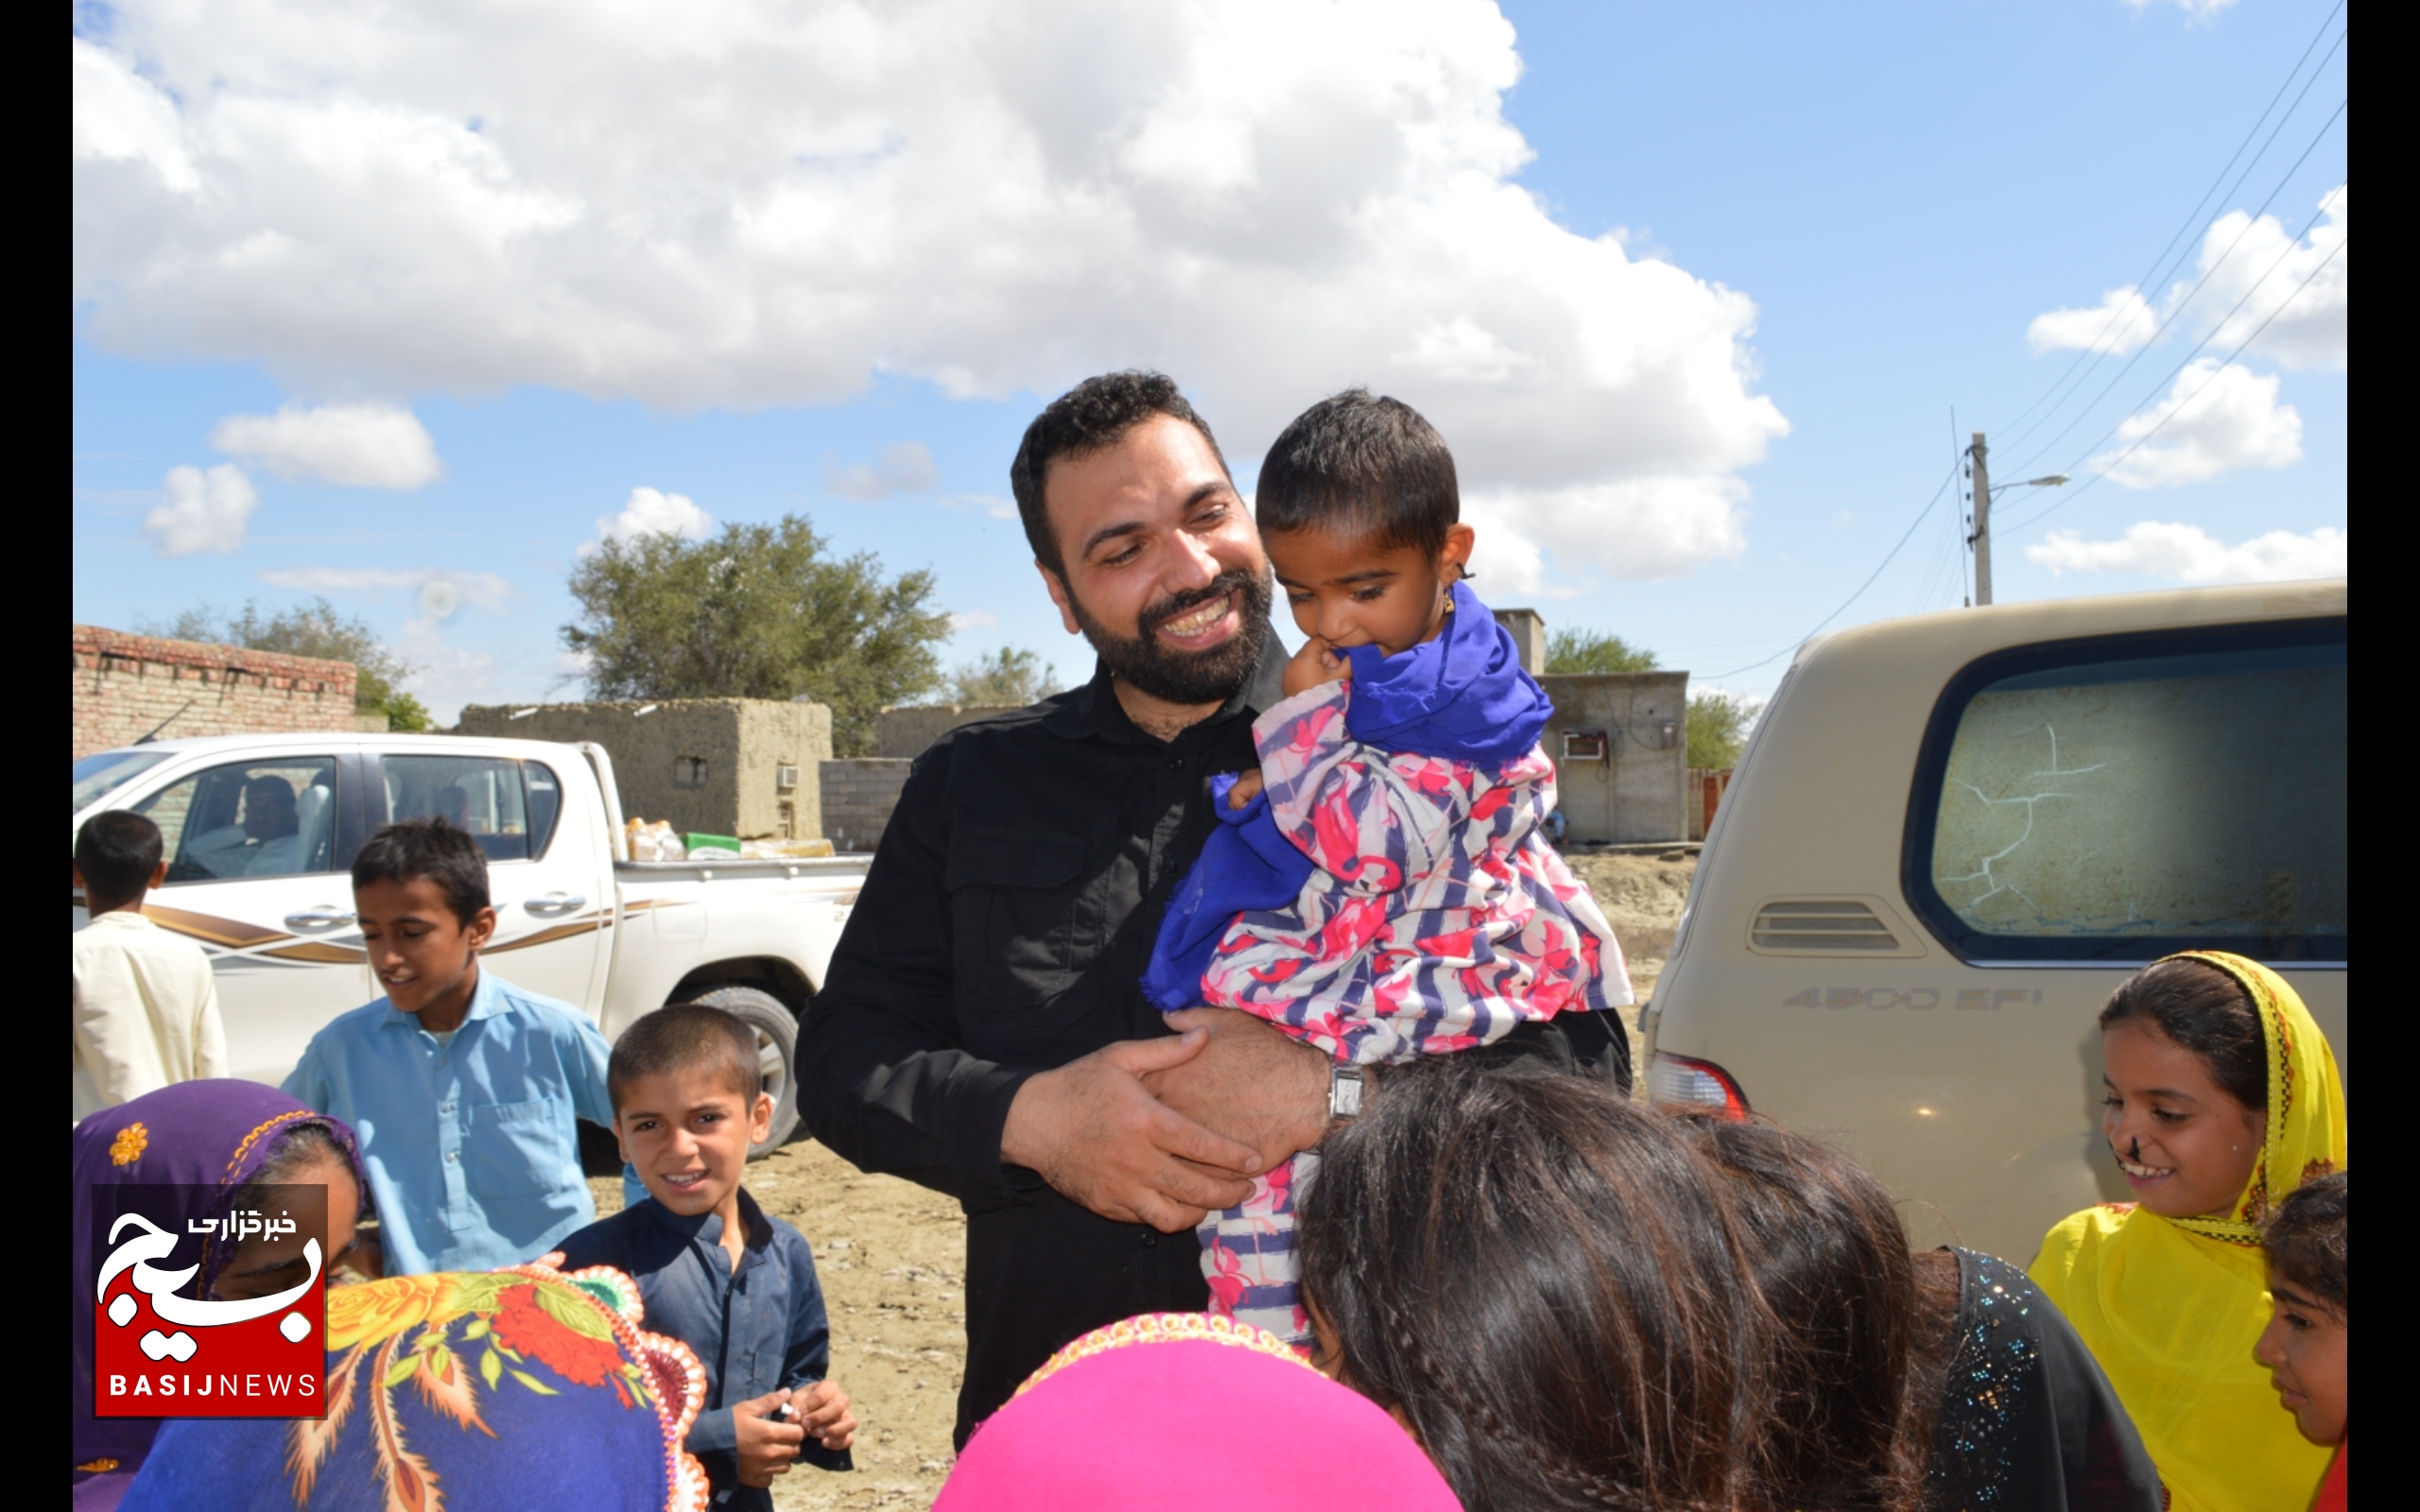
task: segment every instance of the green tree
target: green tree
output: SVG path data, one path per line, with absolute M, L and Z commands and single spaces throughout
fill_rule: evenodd
M 1686 720 L 1686 765 L 1692 768 L 1719 770 L 1734 767 L 1763 705 L 1744 696 L 1710 690 L 1692 695 L 1688 702 Z
M 1651 650 L 1634 647 L 1616 635 L 1586 628 L 1560 628 L 1549 630 L 1546 671 L 1549 674 L 1593 674 L 1657 671 L 1658 660 Z
M 238 614 L 223 614 L 207 604 L 187 609 L 166 622 L 138 622 L 139 632 L 174 639 L 227 644 L 273 653 L 348 662 L 356 667 L 355 709 L 357 713 L 386 714 L 390 731 L 419 731 L 430 728 L 431 718 L 423 703 L 399 686 L 417 668 L 382 642 L 364 620 L 340 614 L 325 596 L 266 615 L 255 601 L 248 600 Z
M 833 558 L 806 518 L 786 515 L 777 524 L 730 524 L 712 540 L 692 541 L 659 533 L 603 542 L 574 568 L 567 587 L 582 611 L 581 621 L 561 627 L 565 644 L 590 661 L 586 679 L 593 696 L 601 698 L 808 697 L 831 707 L 835 752 L 845 757 L 874 752 L 874 718 L 886 705 L 910 702 L 942 683 L 935 646 L 948 632 L 947 615 L 930 606 L 936 584 L 928 572 L 913 571 L 887 580 L 872 553 Z
M 949 700 L 962 706 L 1023 706 L 1032 704 L 1059 690 L 1055 665 L 1045 663 L 1037 653 L 1013 646 L 957 666 L 948 679 Z

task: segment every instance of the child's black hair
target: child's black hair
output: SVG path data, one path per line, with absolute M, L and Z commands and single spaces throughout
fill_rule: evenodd
M 2341 1171 L 2308 1181 L 2282 1201 L 2265 1229 L 2263 1241 L 2274 1274 L 2335 1311 L 2340 1318 L 2348 1318 L 2347 1196 L 2348 1173 Z
M 163 835 L 157 825 L 144 815 L 113 809 L 93 816 L 78 833 L 73 850 L 74 864 L 84 879 L 88 909 L 96 904 L 119 904 L 139 896 L 147 886 L 163 856 Z
M 608 1068 L 609 1093 L 618 1117 L 626 1086 L 642 1077 L 698 1068 L 709 1068 L 721 1074 L 723 1085 L 752 1104 L 763 1086 L 756 1032 L 726 1010 L 700 1002 L 673 1004 L 641 1018 L 622 1034 L 613 1048 Z
M 1051 403 L 1029 424 L 1010 467 L 1011 487 L 1034 559 L 1056 574 L 1064 575 L 1063 557 L 1046 509 L 1045 484 L 1052 461 L 1083 457 L 1115 445 L 1130 430 L 1159 415 L 1179 420 L 1198 430 L 1224 472 L 1227 466 L 1206 421 L 1194 409 L 1173 380 L 1151 370 L 1124 370 L 1087 378 Z
M 2201 1058 L 2221 1089 L 2247 1109 L 2260 1112 L 2268 1104 L 2267 1058 L 2262 1027 L 2245 988 L 2223 971 L 2204 961 L 2181 958 L 2159 961 L 2132 976 L 2112 994 L 2098 1019 L 2103 1032 L 2118 1022 L 2143 1022 Z
M 376 832 L 354 860 L 351 876 L 355 890 L 382 880 L 402 883 L 425 878 L 437 885 L 458 921 L 465 924 L 491 903 L 486 855 L 475 837 L 439 816 L 396 820 Z
M 1289 423 L 1270 449 L 1258 476 L 1255 502 L 1256 524 L 1264 536 L 1310 529 L 1349 532 L 1381 549 L 1411 547 L 1431 558 L 1443 549 L 1450 527 L 1459 523 L 1459 492 L 1454 460 L 1441 434 L 1409 404 L 1356 387 L 1320 401 Z

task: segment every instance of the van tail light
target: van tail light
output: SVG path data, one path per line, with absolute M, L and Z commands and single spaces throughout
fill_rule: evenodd
M 1651 1101 L 1658 1105 L 1685 1108 L 1704 1108 L 1732 1119 L 1745 1119 L 1750 1112 L 1748 1102 L 1734 1076 L 1713 1062 L 1658 1051 L 1651 1061 L 1648 1077 Z

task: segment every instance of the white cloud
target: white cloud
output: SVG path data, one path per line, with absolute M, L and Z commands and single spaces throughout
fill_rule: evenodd
M 258 493 L 245 473 L 233 464 L 219 464 L 205 471 L 186 464 L 172 468 L 164 478 L 161 503 L 147 514 L 142 527 L 159 557 L 173 558 L 205 552 L 222 554 L 233 552 L 243 543 L 249 519 L 260 504 Z
M 2099 347 L 2118 355 L 2129 354 L 2149 341 L 2158 318 L 2136 288 L 2131 284 L 2106 292 L 2100 305 L 2083 309 L 2058 309 L 2036 317 L 2029 326 L 2026 339 L 2036 355 L 2053 350 L 2079 350 Z
M 929 449 L 924 442 L 908 441 L 886 447 L 877 465 L 857 464 L 844 469 L 826 468 L 826 488 L 830 492 L 857 501 L 872 502 L 897 495 L 929 492 L 940 484 L 939 471 Z
M 458 720 L 461 707 L 474 701 L 494 701 L 505 690 L 503 672 L 493 653 L 455 645 L 444 639 L 439 621 L 420 616 L 406 623 L 396 640 L 396 649 L 415 669 L 402 679 L 403 688 L 425 704 L 438 725 L 450 726 Z
M 410 411 L 385 404 L 359 404 L 305 408 L 288 404 L 272 416 L 232 415 L 217 422 L 209 442 L 216 450 L 261 464 L 283 478 L 314 477 L 337 484 L 400 490 L 417 490 L 442 477 L 444 470 L 428 431 Z
M 1526 541 L 1548 547 L 1568 562 L 1597 567 L 1614 577 L 1650 580 L 1673 577 L 1709 561 L 1736 559 L 1746 550 L 1744 486 L 1733 478 L 1716 475 L 1664 477 L 1543 490 L 1504 490 L 1465 497 L 1466 512 L 1481 534 L 1473 559 L 1483 569 L 1494 567 L 1519 586 L 1546 593 L 1534 545 L 1523 550 Z M 1512 538 L 1499 547 L 1495 530 Z M 1496 559 L 1498 550 L 1510 551 L 1510 559 Z
M 2059 576 L 2067 571 L 2136 573 L 2192 584 L 2273 581 L 2346 575 L 2350 531 L 2321 526 L 2305 536 L 2279 529 L 2230 547 L 2194 524 L 2147 521 L 2132 525 L 2121 540 L 2087 542 L 2073 531 L 2053 531 L 2045 541 L 2024 548 L 2028 560 Z
M 702 539 L 713 530 L 713 517 L 687 495 L 665 492 L 650 487 L 633 487 L 623 509 L 614 515 L 598 517 L 595 523 L 599 541 L 581 544 L 576 554 L 582 558 L 594 556 L 602 541 L 628 542 L 644 534 L 662 534 L 691 541 Z
M 2325 212 L 2308 237 L 2296 242 L 2276 216 L 2252 217 L 2242 210 L 2230 211 L 2206 228 L 2191 278 L 2180 278 L 2162 296 L 2156 310 L 2133 284 L 2108 291 L 2095 308 L 2054 310 L 2036 317 L 2028 328 L 2028 342 L 2037 355 L 2049 351 L 2098 349 L 2124 357 L 2150 342 L 2161 320 L 2174 317 L 2190 296 L 2181 325 L 2220 352 L 2231 352 L 2269 320 L 2248 351 L 2271 357 L 2289 369 L 2325 368 L 2341 370 L 2347 367 L 2349 314 L 2349 188 L 2341 183 L 2313 206 Z
M 997 614 L 992 611 L 977 610 L 950 613 L 949 618 L 949 629 L 953 634 L 965 629 L 979 627 L 986 628 L 996 627 L 999 622 Z
M 2267 355 L 2289 369 L 2321 368 L 2341 370 L 2347 367 L 2349 339 L 2349 186 L 2340 184 L 2321 219 L 2308 237 L 2296 242 L 2275 216 L 2263 216 L 2254 223 L 2241 211 L 2232 212 L 2208 229 L 2199 259 L 2202 269 L 2217 268 L 2198 301 L 2217 316 L 2244 301 L 2213 337 L 2213 347 L 2230 352 L 2266 319 L 2271 320 L 2249 350 Z M 2241 235 L 2231 255 L 2225 249 Z
M 530 384 L 682 409 L 843 401 L 879 378 L 925 379 L 952 396 L 1046 395 L 1106 368 L 1155 365 L 1185 383 L 1244 469 L 1308 401 L 1358 382 L 1418 404 L 1450 438 L 1467 492 L 1503 500 L 1507 527 L 1607 571 L 1679 572 L 1739 549 L 1738 478 L 1789 427 L 1754 384 L 1754 303 L 1621 238 L 1572 232 L 1513 179 L 1530 151 L 1503 111 L 1520 69 L 1512 26 L 1488 0 L 1135 6 L 1095 0 L 907 0 L 899 6 L 735 4 L 700 12 L 575 6 L 525 24 L 480 12 L 309 7 L 285 0 L 232 10 L 141 1 L 114 9 L 107 44 L 78 43 L 72 293 L 112 350 L 261 363 L 302 392 L 481 392 Z M 163 176 L 180 152 L 198 186 L 182 192 Z
M 264 571 L 257 576 L 266 584 L 317 593 L 357 593 L 376 595 L 393 592 L 410 593 L 426 618 L 441 619 L 450 616 L 458 603 L 464 600 L 492 612 L 504 612 L 516 595 L 510 581 L 493 573 L 430 568 L 404 569 L 307 567 Z
M 2302 459 L 2302 421 L 2294 406 L 2278 404 L 2279 377 L 2256 375 L 2238 363 L 2221 367 L 2215 357 L 2202 357 L 2179 374 L 2169 398 L 2121 423 L 2112 451 L 2091 458 L 2086 467 L 2107 471 L 2113 482 L 2138 489 L 2194 483 L 2247 467 L 2282 468 Z M 2126 455 L 2126 447 L 2146 437 L 2154 438 Z
M 2224 10 L 2232 8 L 2237 0 L 2164 0 L 2187 16 L 2188 23 L 2194 24 L 2206 23 Z M 2163 0 L 2126 0 L 2131 9 L 2140 13 Z

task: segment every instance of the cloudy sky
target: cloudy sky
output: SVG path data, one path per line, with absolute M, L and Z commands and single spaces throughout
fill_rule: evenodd
M 1483 594 L 1622 635 L 1726 688 L 1768 690 L 1810 627 L 1956 605 L 1964 592 L 1952 438 L 1988 431 L 1997 480 L 2070 472 L 2069 487 L 2001 495 L 2000 599 L 2343 572 L 2347 550 L 2347 48 L 2332 0 L 1871 7 L 1068 1 L 690 7 L 375 7 L 251 1 L 79 9 L 73 45 L 74 617 L 123 628 L 192 606 L 327 596 L 394 639 L 436 710 L 577 689 L 560 648 L 566 571 L 601 539 L 807 513 L 838 547 L 936 572 L 958 629 L 947 658 L 1030 646 L 1073 681 L 1091 666 L 1045 602 L 1006 501 L 1006 462 L 1037 405 L 1086 372 L 1141 364 L 1176 374 L 1210 418 L 1248 489 L 1266 442 L 1310 400 L 1359 382 L 1419 405 L 1456 449 Z

